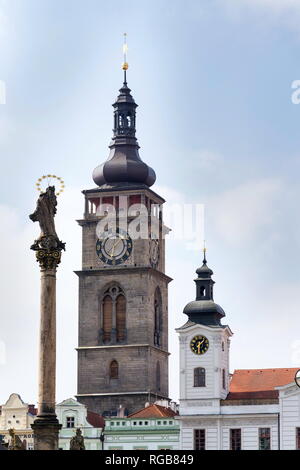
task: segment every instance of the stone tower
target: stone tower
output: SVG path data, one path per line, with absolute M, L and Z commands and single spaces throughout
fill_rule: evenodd
M 79 334 L 78 357 L 78 400 L 91 410 L 106 415 L 114 415 L 121 406 L 131 413 L 144 407 L 146 402 L 168 398 L 168 284 L 171 280 L 165 273 L 165 248 L 162 206 L 165 200 L 149 188 L 155 183 L 156 173 L 139 157 L 139 147 L 136 137 L 136 104 L 127 85 L 125 69 L 124 82 L 114 106 L 114 124 L 113 135 L 108 160 L 93 171 L 93 178 L 97 188 L 83 191 L 85 198 L 85 210 L 83 219 L 78 221 L 82 229 L 82 270 L 77 272 L 79 279 Z

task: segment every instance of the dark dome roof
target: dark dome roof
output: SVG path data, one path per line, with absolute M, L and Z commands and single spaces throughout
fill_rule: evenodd
M 153 185 L 156 179 L 155 171 L 140 159 L 136 148 L 127 146 L 124 149 L 118 146 L 119 147 L 112 148 L 108 160 L 94 169 L 93 174 L 93 181 L 99 186 L 108 183 L 128 183 L 145 184 L 149 187 Z
M 209 275 L 209 276 L 213 275 L 213 271 L 207 266 L 206 261 L 202 266 L 197 269 L 196 272 L 198 275 L 205 274 Z
M 131 94 L 131 90 L 128 88 L 125 75 L 125 80 L 116 101 L 113 105 L 114 109 L 114 122 L 113 137 L 110 146 L 110 152 L 107 161 L 96 167 L 93 172 L 93 180 L 98 186 L 109 185 L 114 186 L 124 184 L 129 186 L 138 185 L 145 185 L 149 187 L 153 185 L 156 179 L 155 171 L 144 162 L 143 162 L 139 155 L 139 146 L 136 137 L 136 110 L 137 106 Z
M 185 307 L 183 311 L 183 313 L 188 314 L 186 315 L 195 314 L 209 314 L 216 313 L 223 317 L 225 316 L 225 313 L 221 306 L 217 304 L 212 300 L 196 300 L 188 303 Z

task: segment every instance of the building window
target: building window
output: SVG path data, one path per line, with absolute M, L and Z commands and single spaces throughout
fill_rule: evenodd
M 197 429 L 195 430 L 194 431 L 194 450 L 205 450 L 205 429 Z
M 160 364 L 161 363 L 157 362 L 156 367 L 156 388 L 159 392 L 161 389 L 161 379 L 160 368 Z
M 296 428 L 296 450 L 300 450 L 300 428 Z
M 119 371 L 118 362 L 115 360 L 113 360 L 110 364 L 110 371 L 109 373 L 110 379 L 118 379 L 119 375 Z
M 270 450 L 271 448 L 271 441 L 270 428 L 259 428 L 259 450 Z
M 126 299 L 124 294 L 118 285 L 112 285 L 104 294 L 102 304 L 102 312 L 101 323 L 102 339 L 103 343 L 120 342 L 124 342 L 126 339 Z
M 241 450 L 241 429 L 230 429 L 230 450 Z
M 73 417 L 67 417 L 66 420 L 66 427 L 69 428 L 74 428 L 75 426 L 75 418 Z
M 222 372 L 222 386 L 225 391 L 226 388 L 226 378 L 225 369 L 223 369 Z
M 162 299 L 160 290 L 157 286 L 155 293 L 154 302 L 154 345 L 157 346 L 161 346 L 162 344 Z
M 126 338 L 126 301 L 124 295 L 121 294 L 117 297 L 116 302 L 116 330 L 117 342 L 123 342 Z
M 194 387 L 205 387 L 205 369 L 200 367 L 194 369 Z
M 112 320 L 112 309 L 113 305 L 112 298 L 108 295 L 104 297 L 103 302 L 103 342 L 108 342 L 111 340 Z

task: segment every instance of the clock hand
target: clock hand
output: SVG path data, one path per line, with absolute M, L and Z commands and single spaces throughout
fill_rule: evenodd
M 113 244 L 112 251 L 110 252 L 110 256 L 113 257 L 114 255 L 115 249 L 118 245 L 123 239 L 122 237 L 118 239 L 118 241 Z

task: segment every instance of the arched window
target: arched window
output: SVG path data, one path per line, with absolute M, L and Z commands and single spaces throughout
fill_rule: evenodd
M 103 342 L 108 342 L 111 340 L 112 320 L 112 316 L 113 304 L 111 296 L 107 295 L 106 295 L 103 300 Z
M 159 392 L 161 389 L 161 379 L 160 368 L 160 364 L 161 363 L 157 362 L 156 367 L 156 388 Z
M 116 302 L 116 330 L 117 342 L 121 342 L 125 340 L 126 336 L 126 301 L 124 295 L 121 294 L 117 297 Z
M 124 293 L 120 287 L 114 284 L 105 291 L 102 302 L 100 339 L 104 344 L 111 343 L 123 343 L 126 339 L 126 299 Z
M 205 387 L 205 369 L 200 367 L 194 369 L 194 387 Z
M 161 346 L 162 344 L 162 326 L 163 328 L 162 321 L 162 299 L 160 290 L 157 286 L 155 293 L 154 302 L 154 345 L 157 346 Z
M 201 296 L 205 296 L 205 286 L 201 286 L 200 289 L 200 294 Z
M 109 373 L 110 379 L 118 379 L 119 375 L 119 369 L 118 362 L 115 360 L 113 360 L 110 364 L 110 368 Z

